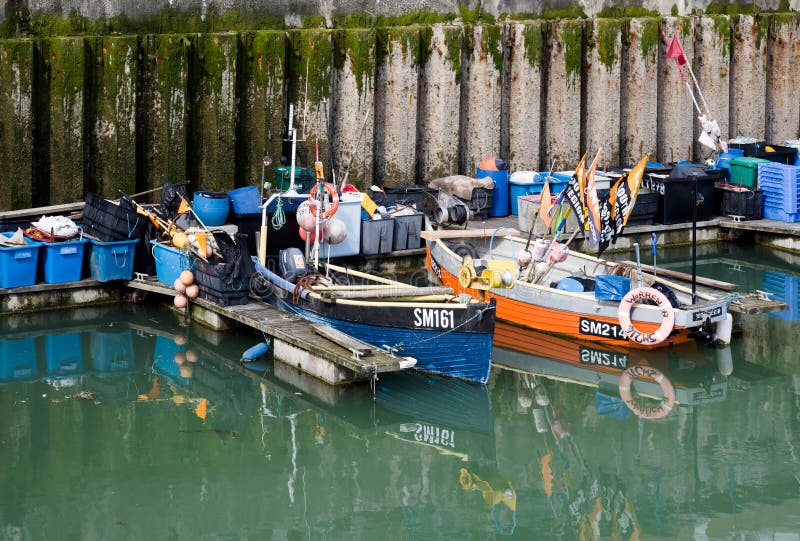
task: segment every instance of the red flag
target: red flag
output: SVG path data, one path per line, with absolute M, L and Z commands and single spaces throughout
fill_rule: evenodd
M 675 36 L 673 36 L 668 44 L 666 56 L 668 58 L 675 58 L 678 65 L 681 66 L 687 64 L 687 61 L 681 46 Z

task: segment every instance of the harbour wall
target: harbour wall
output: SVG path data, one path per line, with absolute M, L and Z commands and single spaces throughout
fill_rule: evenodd
M 723 136 L 752 135 L 778 144 L 797 137 L 800 129 L 799 14 L 767 13 L 755 15 L 709 15 L 622 18 L 538 19 L 490 23 L 453 21 L 428 25 L 221 31 L 56 36 L 0 39 L 0 211 L 76 201 L 90 190 L 112 197 L 160 186 L 163 178 L 191 180 L 191 190 L 259 185 L 264 154 L 276 161 L 285 153 L 289 103 L 295 106 L 295 123 L 313 164 L 317 141 L 321 161 L 340 176 L 349 164 L 349 180 L 358 186 L 426 183 L 437 176 L 474 173 L 475 165 L 487 154 L 505 158 L 511 170 L 572 169 L 585 151 L 603 150 L 602 165 L 630 164 L 646 153 L 657 160 L 706 159 L 711 153 L 696 142 L 699 126 L 689 94 L 673 60 L 667 60 L 661 33 L 678 36 Z

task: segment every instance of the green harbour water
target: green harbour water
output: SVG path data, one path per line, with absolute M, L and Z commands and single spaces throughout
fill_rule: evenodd
M 0 322 L 0 540 L 67 539 L 267 539 L 271 540 L 420 539 L 575 539 L 800 540 L 800 416 L 798 264 L 792 255 L 725 244 L 698 247 L 698 269 L 703 275 L 742 284 L 742 291 L 765 289 L 790 305 L 788 312 L 750 317 L 728 350 L 693 345 L 654 353 L 600 349 L 568 340 L 511 332 L 512 340 L 494 349 L 491 379 L 486 387 L 415 373 L 381 376 L 374 386 L 333 388 L 269 360 L 251 370 L 240 367 L 241 353 L 262 339 L 248 333 L 216 333 L 157 306 L 129 305 L 7 317 Z M 619 399 L 616 383 L 622 368 L 643 362 L 660 369 L 673 385 L 680 404 L 662 420 L 639 419 Z M 690 273 L 688 247 L 659 253 L 657 265 Z M 652 264 L 650 253 L 642 253 L 642 262 Z

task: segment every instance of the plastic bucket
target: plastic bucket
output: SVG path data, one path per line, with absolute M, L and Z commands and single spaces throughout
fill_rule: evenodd
M 200 220 L 207 226 L 219 226 L 224 224 L 227 218 L 229 209 L 228 194 L 223 192 L 198 191 L 194 192 L 193 205 L 193 210 Z
M 254 186 L 249 186 L 228 191 L 228 195 L 234 214 L 249 214 L 260 213 L 260 196 L 258 188 Z

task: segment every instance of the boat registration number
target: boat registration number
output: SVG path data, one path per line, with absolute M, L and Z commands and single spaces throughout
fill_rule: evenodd
M 414 323 L 415 327 L 435 328 L 446 329 L 453 329 L 455 325 L 454 321 L 455 317 L 455 311 L 444 309 L 432 309 L 416 308 L 414 311 Z
M 580 362 L 585 365 L 611 367 L 623 370 L 628 367 L 628 355 L 612 351 L 606 351 L 583 347 L 580 347 Z
M 720 304 L 719 306 L 714 307 L 707 310 L 700 310 L 692 313 L 692 318 L 694 322 L 703 321 L 707 318 L 713 318 L 721 316 L 723 312 L 723 308 Z
M 580 334 L 583 334 L 621 340 L 628 340 L 621 326 L 617 324 L 585 318 L 580 318 L 579 325 L 579 330 Z

